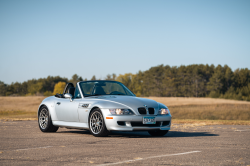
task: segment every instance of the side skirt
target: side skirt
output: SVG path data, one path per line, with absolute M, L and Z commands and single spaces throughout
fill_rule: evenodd
M 54 121 L 52 122 L 54 126 L 63 127 L 70 128 L 75 129 L 73 128 L 78 129 L 89 129 L 88 125 L 87 123 L 73 122 L 58 121 Z

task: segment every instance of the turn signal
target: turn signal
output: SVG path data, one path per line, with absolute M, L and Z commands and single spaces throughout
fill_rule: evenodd
M 113 119 L 113 117 L 106 117 L 106 119 Z

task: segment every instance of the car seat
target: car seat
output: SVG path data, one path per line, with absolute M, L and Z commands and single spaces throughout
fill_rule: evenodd
M 74 87 L 71 87 L 69 88 L 67 93 L 71 94 L 72 96 L 73 97 L 74 97 L 75 89 Z
M 105 91 L 104 90 L 101 86 L 97 86 L 97 88 L 96 86 L 93 94 L 102 95 L 106 95 Z

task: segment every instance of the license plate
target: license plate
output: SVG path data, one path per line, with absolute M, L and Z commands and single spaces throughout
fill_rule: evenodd
M 156 124 L 155 117 L 143 117 L 143 124 Z

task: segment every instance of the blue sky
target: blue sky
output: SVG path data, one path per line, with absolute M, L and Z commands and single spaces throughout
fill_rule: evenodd
M 40 1 L 28 0 L 1 0 L 0 5 L 0 81 L 10 84 L 12 82 L 21 82 L 35 78 L 43 78 L 49 76 L 60 76 L 70 78 L 75 73 L 90 80 L 94 74 L 98 78 L 103 78 L 108 74 L 138 73 L 139 69 L 143 71 L 161 64 L 173 66 L 196 64 L 222 65 L 226 64 L 234 70 L 238 68 L 250 68 L 250 0 L 203 0 L 162 0 L 153 1 L 143 0 L 97 1 L 77 0 L 68 1 L 46 0 Z

